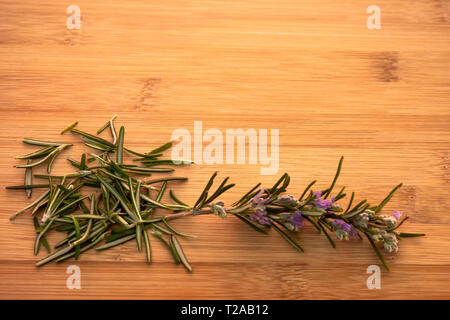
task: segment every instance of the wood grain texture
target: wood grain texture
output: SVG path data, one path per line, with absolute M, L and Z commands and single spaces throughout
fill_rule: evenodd
M 367 30 L 366 23 L 368 1 L 297 1 L 133 1 L 119 2 L 78 0 L 82 15 L 82 30 L 66 30 L 66 2 L 45 1 L 0 1 L 0 197 L 2 213 L 0 217 L 0 298 L 34 299 L 38 298 L 213 299 L 220 298 L 325 299 L 450 298 L 450 199 L 449 194 L 450 170 L 450 1 L 376 1 L 382 12 L 382 30 Z M 66 269 L 73 261 L 34 268 L 32 221 L 25 216 L 10 224 L 9 216 L 28 201 L 24 193 L 3 189 L 6 185 L 23 183 L 23 171 L 12 167 L 16 162 L 13 157 L 34 149 L 21 143 L 22 137 L 77 142 L 77 137 L 57 135 L 65 126 L 78 119 L 81 129 L 93 132 L 115 113 L 127 129 L 126 142 L 137 150 L 146 151 L 169 140 L 173 129 L 185 128 L 193 132 L 193 120 L 202 120 L 204 129 L 249 128 L 280 128 L 280 173 L 289 172 L 292 177 L 290 191 L 297 193 L 312 179 L 318 179 L 318 187 L 329 185 L 340 155 L 346 158 L 338 187 L 344 185 L 376 204 L 401 180 L 405 185 L 385 210 L 400 209 L 412 217 L 402 230 L 426 232 L 426 238 L 403 240 L 397 255 L 386 255 L 393 272 L 382 272 L 381 290 L 368 290 L 366 268 L 379 262 L 366 241 L 339 242 L 335 250 L 308 225 L 299 237 L 307 253 L 300 255 L 274 233 L 266 237 L 256 233 L 232 218 L 222 221 L 212 217 L 199 217 L 175 222 L 181 230 L 199 235 L 197 239 L 182 241 L 194 269 L 193 275 L 172 264 L 169 254 L 153 240 L 154 262 L 150 267 L 132 243 L 111 250 L 84 254 L 78 263 L 82 273 L 82 290 L 66 289 Z M 188 183 L 173 185 L 181 198 L 192 202 L 212 172 L 217 169 L 223 177 L 230 175 L 238 186 L 223 198 L 229 203 L 258 180 L 270 185 L 277 177 L 259 175 L 260 165 L 197 165 L 179 171 L 190 176 Z M 65 158 L 84 150 L 78 146 L 63 153 L 55 163 L 55 173 L 61 173 L 68 169 Z

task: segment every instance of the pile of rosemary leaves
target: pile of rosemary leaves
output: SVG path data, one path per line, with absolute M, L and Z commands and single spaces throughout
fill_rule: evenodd
M 345 210 L 338 202 L 346 197 L 345 186 L 333 198 L 331 194 L 341 171 L 342 158 L 330 187 L 324 190 L 313 191 L 314 181 L 309 184 L 298 198 L 285 194 L 290 181 L 289 175 L 285 174 L 270 188 L 261 188 L 259 183 L 228 208 L 217 198 L 235 185 L 228 182 L 229 177 L 225 178 L 216 189 L 212 189 L 217 173 L 213 174 L 194 205 L 188 205 L 177 198 L 171 189 L 168 193 L 173 202 L 165 204 L 162 199 L 170 182 L 188 178 L 166 175 L 174 171 L 173 166 L 187 164 L 161 158 L 164 151 L 172 146 L 171 141 L 147 153 L 139 153 L 125 146 L 125 129 L 122 125 L 117 135 L 114 123 L 115 116 L 99 129 L 96 135 L 76 129 L 77 121 L 60 133 L 70 132 L 81 137 L 84 143 L 93 152 L 81 154 L 80 160 L 67 159 L 74 168 L 73 172 L 63 175 L 50 175 L 54 160 L 64 150 L 73 145 L 25 138 L 24 143 L 39 147 L 37 151 L 19 157 L 27 162 L 15 167 L 25 169 L 25 185 L 6 187 L 10 189 L 24 189 L 27 196 L 31 198 L 33 189 L 42 188 L 46 190 L 38 198 L 12 216 L 11 220 L 30 210 L 36 233 L 34 249 L 35 256 L 43 246 L 50 254 L 35 265 L 41 266 L 52 261 L 60 262 L 70 258 L 78 259 L 81 254 L 91 249 L 104 250 L 134 240 L 139 251 L 145 251 L 147 262 L 153 261 L 149 234 L 161 241 L 170 252 L 176 264 L 182 264 L 188 271 L 193 270 L 180 245 L 179 237 L 192 237 L 177 230 L 168 222 L 173 219 L 206 214 L 214 214 L 223 218 L 230 214 L 259 232 L 266 234 L 270 229 L 274 229 L 298 251 L 303 252 L 303 248 L 290 235 L 301 230 L 305 221 L 311 224 L 335 247 L 335 242 L 329 233 L 333 232 L 339 240 L 366 237 L 385 268 L 389 269 L 377 245 L 381 243 L 387 252 L 397 252 L 400 238 L 422 236 L 424 234 L 402 233 L 396 230 L 408 217 L 402 219 L 399 210 L 390 215 L 381 214 L 382 209 L 401 185 L 396 186 L 380 204 L 372 206 L 365 199 L 352 206 L 355 194 L 352 193 Z M 50 231 L 66 233 L 65 239 L 54 245 L 53 252 L 46 238 Z M 33 169 L 42 165 L 47 165 L 47 174 L 33 174 Z M 98 136 L 107 128 L 111 132 L 112 142 Z M 133 156 L 132 163 L 124 163 L 124 152 Z M 167 174 L 160 178 L 149 178 L 153 173 Z M 156 210 L 164 210 L 167 215 L 156 215 Z M 85 195 L 86 188 L 94 191 Z M 37 178 L 41 183 L 32 183 Z

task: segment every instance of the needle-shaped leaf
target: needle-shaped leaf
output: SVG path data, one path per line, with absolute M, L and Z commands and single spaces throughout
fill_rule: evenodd
M 142 157 L 145 158 L 146 156 L 146 154 L 140 153 L 132 150 L 128 148 L 124 147 L 124 150 L 136 156 Z
M 177 166 L 189 164 L 190 163 L 182 162 L 180 163 L 172 161 L 173 160 L 149 160 L 143 159 L 145 160 L 140 160 L 141 163 L 148 167 L 160 165 L 172 165 Z
M 18 216 L 22 214 L 33 207 L 34 207 L 40 203 L 40 202 L 48 197 L 50 191 L 48 189 L 47 191 L 43 193 L 40 197 L 24 208 L 20 210 L 11 216 L 10 219 L 12 221 Z
M 239 214 L 234 214 L 234 216 L 235 216 L 246 224 L 253 228 L 255 230 L 264 234 L 267 234 L 268 232 L 254 223 L 250 221 L 250 220 L 243 216 Z
M 256 185 L 249 191 L 237 201 L 231 205 L 234 207 L 242 203 L 243 203 L 247 202 L 249 195 L 250 195 L 262 184 L 260 183 L 259 183 Z
M 160 202 L 165 192 L 167 184 L 167 181 L 164 181 L 156 198 L 156 201 Z
M 286 173 L 285 172 L 273 186 L 270 190 L 270 193 L 273 194 L 280 184 L 283 183 L 286 178 L 287 178 L 288 174 Z
M 345 187 L 346 186 L 342 187 L 338 194 L 336 196 L 334 201 L 336 201 L 334 202 L 338 201 L 346 196 L 345 192 L 344 194 Z
M 57 147 L 54 146 L 49 146 L 44 148 L 28 154 L 21 156 L 17 156 L 14 158 L 19 159 L 34 159 L 41 158 L 47 155 L 51 152 Z
M 306 220 L 312 224 L 317 230 L 320 234 L 322 232 L 322 228 L 318 224 L 314 218 L 315 217 L 303 216 L 305 219 Z
M 154 149 L 147 154 L 148 155 L 150 155 L 162 152 L 170 148 L 171 146 L 172 148 L 172 142 L 169 142 L 159 147 Z
M 193 235 L 185 234 L 178 232 L 175 228 L 170 225 L 164 217 L 161 217 L 161 219 L 162 221 L 171 232 L 179 236 L 186 237 L 196 238 L 197 237 Z
M 110 121 L 116 120 L 114 119 L 118 116 L 116 115 L 115 115 L 111 118 L 113 119 L 108 120 L 97 132 L 97 135 L 101 134 L 104 130 L 110 126 Z
M 49 186 L 49 184 L 35 184 L 33 185 L 25 185 L 11 186 L 7 186 L 4 188 L 9 189 L 23 189 L 40 188 L 48 188 Z
M 352 194 L 348 204 L 347 208 L 344 212 L 345 215 L 350 209 L 353 202 L 355 193 L 353 191 Z
M 25 179 L 24 184 L 27 185 L 32 185 L 32 176 L 33 178 L 32 172 L 32 168 L 26 168 L 25 171 Z M 32 194 L 32 189 L 25 189 L 26 196 L 29 198 L 31 198 Z M 28 160 L 27 162 L 28 164 L 31 163 L 31 160 Z
M 210 178 L 204 189 L 201 194 L 194 206 L 196 208 L 200 208 L 206 199 L 208 192 L 212 185 L 216 176 L 217 176 L 217 172 L 215 172 Z
M 151 168 L 143 167 L 131 167 L 126 168 L 123 168 L 123 171 L 130 173 L 145 174 L 154 173 L 156 172 L 161 173 L 168 172 L 172 172 L 175 170 L 172 168 L 157 168 L 149 167 Z
M 324 195 L 324 199 L 326 199 L 331 193 L 340 174 L 344 157 L 342 156 L 339 162 L 337 170 L 334 178 L 332 182 L 330 187 L 329 187 Z
M 368 200 L 363 200 L 361 201 L 351 209 L 349 210 L 347 214 L 350 214 L 356 211 L 364 205 L 367 201 Z
M 136 238 L 136 233 L 133 233 L 133 234 L 125 236 L 116 240 L 106 243 L 96 248 L 96 250 L 102 250 L 116 246 L 124 243 Z
M 186 177 L 169 177 L 167 178 L 163 178 L 146 181 L 144 187 L 149 185 L 161 182 L 168 181 L 185 181 L 189 179 Z
M 307 185 L 307 186 L 302 194 L 299 199 L 300 202 L 306 194 L 316 182 L 316 180 L 315 180 L 313 181 Z
M 181 205 L 186 207 L 190 207 L 188 205 L 183 202 L 178 198 L 175 195 L 171 189 L 169 192 L 169 194 L 172 200 Z
M 349 219 L 354 217 L 362 213 L 371 206 L 369 205 L 371 204 L 366 204 L 364 205 L 359 207 L 355 210 L 353 210 L 348 213 L 343 215 L 342 217 L 345 219 Z
M 173 234 L 173 232 L 155 223 L 152 223 L 151 225 L 153 229 L 156 229 L 161 232 L 165 234 L 169 235 Z
M 43 146 L 56 146 L 56 147 L 61 145 L 64 143 L 56 142 L 52 142 L 40 140 L 31 139 L 27 138 L 24 138 L 23 141 L 24 143 L 32 145 Z
M 124 126 L 122 126 L 119 131 L 119 134 L 117 142 L 116 158 L 116 162 L 119 164 L 122 164 L 123 162 L 123 157 L 124 139 L 125 130 Z
M 37 255 L 39 251 L 40 240 L 50 228 L 52 225 L 55 219 L 56 218 L 52 218 L 42 229 L 37 236 L 35 242 L 34 247 L 34 251 L 35 255 Z
M 80 170 L 82 170 L 82 168 L 81 164 L 74 160 L 70 158 L 67 158 L 67 159 L 71 164 L 71 165 Z
M 34 216 L 33 221 L 35 229 L 37 235 L 42 231 L 42 227 L 40 226 L 37 218 L 35 217 Z M 51 250 L 49 245 L 45 237 L 43 235 L 40 239 L 40 243 L 45 247 L 48 252 L 52 251 Z M 38 248 L 38 253 L 39 251 L 39 246 Z
M 101 145 L 93 143 L 85 142 L 85 145 L 90 148 L 103 152 L 110 152 L 112 149 L 108 147 L 104 147 Z
M 128 186 L 130 191 L 130 195 L 132 202 L 133 207 L 135 211 L 135 215 L 138 219 L 139 218 L 136 222 L 138 222 L 142 220 L 141 218 L 140 220 L 140 207 L 139 209 L 140 203 L 140 182 L 138 182 L 136 191 L 135 193 L 133 187 L 133 183 L 130 176 L 129 178 L 128 176 Z
M 114 121 L 115 117 L 113 117 L 109 122 L 110 131 L 113 138 L 113 143 L 116 144 L 117 140 L 117 136 L 114 124 Z
M 106 242 L 111 242 L 124 237 L 124 236 L 131 235 L 136 235 L 136 230 L 135 232 L 134 228 L 128 228 L 124 230 L 124 231 L 116 233 L 112 233 L 112 234 L 106 237 Z
M 88 240 L 92 228 L 93 222 L 93 221 L 91 218 L 88 222 L 87 227 L 83 235 L 74 241 L 72 244 L 73 245 L 76 247 Z M 90 212 L 89 216 L 94 216 L 96 203 L 95 196 L 95 194 L 92 194 L 91 197 Z M 79 253 L 78 251 L 78 254 L 74 255 L 77 257 Z
M 318 224 L 319 226 L 325 235 L 330 244 L 333 248 L 336 248 L 336 244 L 335 243 L 329 235 L 324 226 L 323 221 L 322 223 L 319 219 Z
M 402 237 L 421 237 L 426 235 L 422 233 L 401 233 L 403 232 L 397 234 L 399 235 L 397 236 Z
M 151 263 L 152 255 L 151 249 L 150 240 L 148 236 L 147 230 L 146 230 L 145 226 L 144 226 L 142 231 L 144 240 L 144 243 L 146 254 L 147 263 Z
M 80 164 L 81 170 L 87 170 L 87 166 L 86 155 L 84 152 L 81 157 Z
M 19 168 L 28 168 L 37 166 L 44 163 L 48 160 L 52 158 L 58 151 L 58 149 L 54 149 L 54 150 L 45 156 L 45 157 L 38 161 L 29 163 L 22 165 L 17 165 L 14 167 Z
M 379 259 L 387 271 L 389 272 L 390 270 L 384 258 L 376 246 L 376 245 L 369 234 L 365 232 L 364 233 L 376 254 Z
M 395 187 L 394 188 L 386 197 L 374 210 L 376 212 L 380 212 L 383 208 L 391 199 L 397 190 L 402 187 L 402 182 Z
M 115 145 L 112 143 L 106 140 L 88 133 L 81 131 L 77 129 L 71 129 L 73 130 L 69 130 L 73 133 L 78 134 L 89 139 L 101 144 L 105 145 L 111 148 L 115 148 Z
M 136 235 L 136 239 L 138 251 L 141 251 L 142 249 L 142 226 L 141 224 L 137 224 L 135 228 Z
M 96 239 L 87 245 L 83 246 L 80 251 L 80 254 L 92 248 L 104 238 L 106 234 L 106 232 L 105 232 L 101 234 L 96 238 Z M 75 252 L 70 252 L 72 253 L 68 253 L 54 260 L 57 262 L 61 262 L 74 256 L 75 254 Z
M 60 151 L 56 152 L 50 157 L 50 158 L 47 165 L 47 173 L 50 174 L 51 172 L 51 171 L 53 164 L 54 161 L 58 155 Z
M 173 248 L 177 254 L 181 262 L 188 271 L 192 272 L 192 268 L 189 263 L 177 238 L 173 235 L 171 235 L 170 238 L 170 242 Z
M 225 186 L 225 185 L 229 179 L 229 177 L 226 177 L 219 186 L 216 190 L 210 197 L 205 200 L 205 203 L 209 203 L 215 199 L 227 190 L 228 189 L 223 190 Z M 234 186 L 234 185 L 235 184 L 231 185 Z
M 300 252 L 304 252 L 303 248 L 298 244 L 286 233 L 281 229 L 274 223 L 272 225 L 277 232 L 290 244 L 297 250 Z
M 73 249 L 73 247 L 69 245 L 57 251 L 36 263 L 36 267 L 40 267 L 60 257 L 64 255 Z
M 67 132 L 75 128 L 78 124 L 78 122 L 75 122 L 66 128 L 62 130 L 60 134 L 62 135 Z
M 81 236 L 80 227 L 77 219 L 73 216 L 72 217 L 73 222 L 75 229 L 75 233 L 77 241 Z M 78 243 L 75 247 L 75 260 L 79 260 L 78 259 L 80 252 L 80 246 Z

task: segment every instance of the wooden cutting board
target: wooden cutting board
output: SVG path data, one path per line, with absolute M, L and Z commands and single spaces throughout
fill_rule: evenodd
M 67 3 L 45 1 L 0 1 L 0 197 L 2 213 L 0 219 L 0 298 L 124 299 L 329 299 L 385 299 L 450 298 L 450 220 L 449 209 L 450 155 L 450 1 L 376 1 L 381 10 L 381 30 L 369 30 L 366 25 L 368 2 L 355 1 L 194 1 L 75 1 L 81 10 L 81 29 L 66 29 Z M 307 252 L 299 254 L 274 232 L 267 236 L 258 234 L 234 218 L 196 217 L 173 223 L 181 230 L 199 237 L 181 242 L 195 270 L 192 274 L 172 263 L 170 254 L 153 240 L 154 262 L 149 266 L 133 242 L 104 252 L 88 252 L 78 261 L 47 265 L 39 270 L 34 265 L 45 253 L 33 257 L 34 230 L 28 214 L 11 223 L 8 216 L 29 202 L 22 191 L 5 190 L 4 186 L 23 183 L 23 170 L 12 167 L 20 162 L 13 157 L 35 149 L 20 142 L 23 137 L 78 142 L 78 138 L 69 134 L 59 137 L 59 131 L 76 120 L 84 131 L 94 132 L 114 114 L 118 114 L 117 124 L 126 125 L 126 144 L 139 151 L 147 151 L 169 140 L 174 129 L 185 128 L 193 135 L 194 121 L 202 121 L 203 131 L 214 128 L 224 133 L 229 129 L 280 129 L 279 171 L 277 175 L 260 175 L 261 164 L 196 165 L 180 169 L 177 174 L 190 176 L 188 182 L 171 184 L 179 197 L 188 202 L 194 201 L 212 172 L 219 171 L 221 177 L 229 176 L 238 185 L 222 198 L 229 203 L 260 181 L 269 186 L 285 171 L 291 174 L 290 192 L 297 196 L 312 179 L 318 179 L 317 187 L 326 188 L 332 180 L 340 155 L 346 156 L 338 189 L 344 185 L 359 198 L 377 204 L 399 181 L 405 184 L 385 210 L 389 214 L 398 208 L 411 218 L 402 228 L 406 232 L 425 232 L 427 237 L 402 240 L 398 254 L 385 256 L 393 271 L 381 273 L 381 290 L 369 290 L 366 285 L 368 265 L 380 265 L 367 241 L 340 242 L 335 250 L 310 226 L 305 227 L 298 239 Z M 60 155 L 55 165 L 54 173 L 68 172 L 67 156 L 77 157 L 84 149 L 78 145 Z M 74 264 L 81 269 L 81 290 L 67 290 L 67 267 Z

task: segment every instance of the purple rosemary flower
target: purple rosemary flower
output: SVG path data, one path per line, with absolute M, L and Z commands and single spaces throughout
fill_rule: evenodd
M 261 189 L 252 199 L 252 203 L 255 204 L 263 204 L 267 203 L 270 199 L 270 195 L 268 191 L 265 189 Z M 262 198 L 262 196 L 266 193 L 267 193 L 267 197 L 266 198 Z
M 303 227 L 304 218 L 301 213 L 300 211 L 294 211 L 292 215 L 292 217 L 290 221 L 294 226 L 299 228 Z
M 291 195 L 285 195 L 277 199 L 277 202 L 281 204 L 284 204 L 290 206 L 295 206 L 297 203 L 296 199 Z
M 265 215 L 263 210 L 257 209 L 255 213 L 255 214 L 250 215 L 251 220 L 252 220 L 261 224 L 266 225 L 270 225 L 272 222 L 272 220 L 268 217 Z
M 394 212 L 392 216 L 397 222 L 399 221 L 402 215 L 401 211 L 398 211 L 398 210 Z
M 330 209 L 335 199 L 333 197 L 329 199 L 322 199 L 322 192 L 320 191 L 316 191 L 312 193 L 316 195 L 316 197 L 314 201 L 315 206 L 322 209 Z
M 344 231 L 348 234 L 349 238 L 353 238 L 357 237 L 357 232 L 353 225 L 349 224 L 344 221 L 340 219 L 334 219 L 334 224 L 343 231 Z

